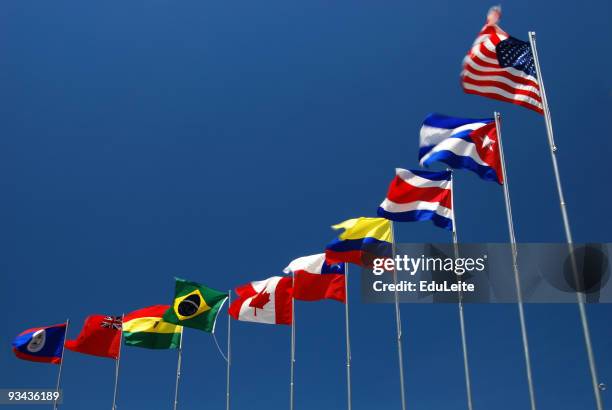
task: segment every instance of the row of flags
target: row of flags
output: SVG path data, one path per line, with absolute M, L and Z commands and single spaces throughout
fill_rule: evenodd
M 326 246 L 325 252 L 295 259 L 284 270 L 285 275 L 251 282 L 235 289 L 237 297 L 228 308 L 228 313 L 234 320 L 270 324 L 293 325 L 293 300 L 314 301 L 328 298 L 346 304 L 346 263 L 369 267 L 374 258 L 394 257 L 393 222 L 431 221 L 436 227 L 455 232 L 453 201 L 453 175 L 451 170 L 438 172 L 421 169 L 406 169 L 398 168 L 375 217 L 353 218 L 333 226 L 334 230 L 342 230 L 338 237 Z M 17 336 L 13 342 L 14 354 L 21 359 L 58 364 L 62 361 L 63 348 L 82 353 L 118 359 L 122 339 L 126 345 L 154 349 L 180 348 L 183 326 L 213 333 L 218 313 L 231 295 L 197 283 L 176 278 L 174 299 L 170 305 L 157 305 L 141 309 L 123 316 L 92 315 L 87 318 L 78 337 L 64 342 L 67 324 L 28 329 Z M 509 35 L 497 25 L 501 14 L 499 6 L 489 10 L 486 22 L 464 60 L 460 83 L 465 92 L 516 104 L 548 116 L 543 87 L 538 80 L 536 63 L 530 43 L 519 40 Z M 442 163 L 450 168 L 470 170 L 482 179 L 504 185 L 508 197 L 496 119 L 461 118 L 434 113 L 425 118 L 420 129 L 418 157 L 420 167 L 426 168 L 436 163 Z M 404 409 L 400 319 L 396 299 L 396 314 L 402 390 L 402 405 Z M 528 352 L 525 346 L 531 394 L 532 390 Z M 468 382 L 468 406 L 471 410 L 471 395 Z M 350 409 L 350 367 L 348 371 L 349 405 Z M 347 346 L 348 350 L 348 310 L 347 306 Z M 464 345 L 464 361 L 468 360 Z M 536 408 L 532 394 L 532 409 Z M 466 379 L 470 375 L 466 365 Z
M 453 227 L 452 190 L 451 171 L 436 172 L 398 168 L 384 200 L 376 211 L 379 218 L 360 217 L 348 220 L 332 227 L 344 231 L 326 247 L 325 253 L 298 258 L 285 267 L 285 273 L 293 273 L 294 277 L 276 276 L 235 288 L 238 298 L 228 309 L 234 319 L 261 323 L 292 324 L 291 299 L 307 300 L 332 299 L 342 302 L 346 300 L 344 277 L 345 262 L 367 267 L 373 258 L 391 256 L 393 239 L 390 221 L 407 222 L 431 220 L 434 225 L 451 231 Z M 177 278 L 175 298 L 172 305 L 156 305 L 130 313 L 124 317 L 116 316 L 94 315 L 88 317 L 78 338 L 66 341 L 66 349 L 100 356 L 116 358 L 119 344 L 116 333 L 123 328 L 126 345 L 156 348 L 178 347 L 182 326 L 213 332 L 216 316 L 229 294 Z M 530 44 L 510 36 L 497 25 L 501 12 L 497 6 L 489 11 L 486 23 L 464 60 L 461 76 L 463 89 L 468 93 L 475 93 L 525 106 L 541 113 L 542 107 Z M 439 161 L 454 169 L 466 169 L 474 172 L 483 179 L 503 184 L 497 130 L 493 118 L 478 119 L 460 118 L 433 113 L 424 119 L 420 132 L 418 159 L 423 168 Z M 53 363 L 60 363 L 66 325 L 59 324 L 25 330 L 13 342 L 15 353 L 21 359 Z

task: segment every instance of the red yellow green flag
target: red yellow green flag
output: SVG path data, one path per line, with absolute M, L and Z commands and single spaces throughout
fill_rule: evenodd
M 123 332 L 124 340 L 126 345 L 134 346 L 152 349 L 170 349 L 179 347 L 182 333 L 182 326 L 171 324 L 163 321 L 162 317 L 169 308 L 169 305 L 155 305 L 138 310 L 125 315 L 123 322 Z

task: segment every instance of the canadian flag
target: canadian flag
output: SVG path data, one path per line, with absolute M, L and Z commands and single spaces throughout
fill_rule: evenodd
M 292 321 L 292 277 L 285 277 L 276 276 L 260 281 L 255 281 L 237 288 L 235 290 L 238 295 L 238 299 L 232 303 L 229 309 L 229 313 L 235 320 L 272 324 L 282 324 L 291 325 Z

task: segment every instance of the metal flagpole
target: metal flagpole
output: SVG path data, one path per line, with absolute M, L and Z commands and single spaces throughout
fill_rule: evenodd
M 56 387 L 56 391 L 59 396 L 61 378 L 64 359 L 65 347 L 66 338 L 68 334 L 69 320 L 68 318 L 65 323 L 66 323 L 66 326 L 64 335 L 64 339 L 62 349 L 62 354 L 61 359 L 59 365 L 58 375 Z M 55 399 L 53 403 L 53 410 L 57 410 L 57 399 Z
M 400 379 L 400 389 L 402 410 L 406 410 L 405 386 L 404 379 L 403 357 L 402 338 L 401 320 L 399 302 L 399 295 L 397 289 L 397 271 L 394 267 L 393 276 L 395 288 L 394 297 L 395 311 L 397 334 L 397 342 L 398 356 Z M 392 241 L 392 256 L 395 260 L 396 249 L 395 242 L 394 226 L 393 221 L 390 221 Z
M 348 263 L 344 263 L 345 269 L 345 320 L 346 342 L 346 366 L 347 388 L 347 409 L 350 410 L 352 409 L 352 403 L 351 380 L 351 349 L 350 340 L 349 317 L 349 303 L 348 286 L 349 274 Z
M 228 337 L 227 344 L 227 355 L 226 362 L 227 366 L 226 371 L 226 410 L 230 410 L 230 378 L 231 356 L 231 317 L 229 314 L 229 308 L 231 304 L 231 292 L 232 292 L 231 288 L 228 292 L 228 316 L 227 339 Z
M 123 329 L 122 330 L 123 325 L 124 313 L 122 316 L 122 324 L 120 329 L 120 333 L 119 350 L 115 365 L 115 377 L 114 390 L 113 399 L 112 410 L 116 410 L 116 402 L 118 386 L 119 371 L 120 365 L 121 354 L 123 334 L 122 335 Z
M 294 377 L 295 355 L 295 308 L 294 297 L 291 298 L 292 312 L 291 339 L 291 360 L 290 358 L 291 363 L 290 378 L 290 410 L 294 410 Z M 294 273 L 292 271 L 292 287 L 293 287 L 295 279 Z
M 578 284 L 578 274 L 577 267 L 572 247 L 573 242 L 566 205 L 563 192 L 559 170 L 556 157 L 557 147 L 555 143 L 551 118 L 536 46 L 536 33 L 530 30 L 529 38 L 535 65 L 542 101 L 545 122 L 553 167 L 560 204 L 560 208 L 567 242 L 574 275 L 576 280 L 577 294 L 577 301 L 585 342 L 593 387 L 597 410 L 603 410 L 603 405 L 599 385 L 595 361 L 586 311 L 585 302 L 585 296 Z
M 175 387 L 175 392 L 173 410 L 177 410 L 178 405 L 179 389 L 179 385 L 181 373 L 182 355 L 182 351 L 184 331 L 184 326 L 181 329 L 181 335 L 179 343 L 178 352 L 177 367 Z
M 463 305 L 463 294 L 461 290 L 459 290 L 459 301 L 458 301 L 460 325 L 462 347 L 463 355 L 465 379 L 466 384 L 467 402 L 468 410 L 473 410 L 471 386 L 471 381 L 468 357 L 467 343 L 465 325 Z M 452 219 L 452 236 L 455 258 L 458 258 L 458 243 L 456 227 L 456 223 L 454 201 L 454 173 L 450 170 L 451 174 L 451 197 Z
M 536 410 L 535 392 L 533 384 L 532 374 L 527 332 L 524 311 L 520 278 L 517 259 L 518 255 L 514 229 L 508 181 L 502 141 L 500 118 L 500 112 L 494 112 L 495 124 L 496 126 L 500 157 L 506 212 L 512 256 L 512 260 L 517 296 L 517 301 L 525 361 L 531 409 Z

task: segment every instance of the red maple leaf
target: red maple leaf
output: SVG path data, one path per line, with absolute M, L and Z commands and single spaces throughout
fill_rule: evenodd
M 256 316 L 256 314 L 257 308 L 262 309 L 263 309 L 266 304 L 269 303 L 270 299 L 270 293 L 266 292 L 266 288 L 252 298 L 250 304 L 249 302 L 249 306 L 254 308 L 254 316 Z

